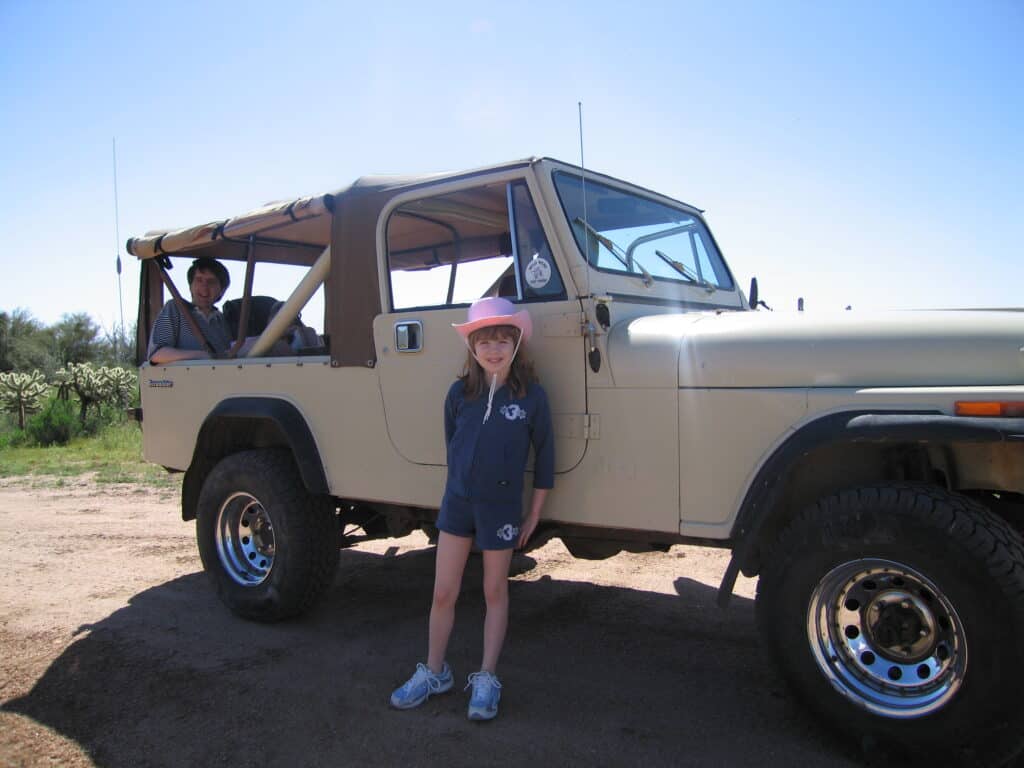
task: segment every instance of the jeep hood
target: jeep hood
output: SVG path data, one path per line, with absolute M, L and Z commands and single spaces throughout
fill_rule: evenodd
M 609 333 L 609 363 L 616 386 L 747 387 L 840 387 L 1018 385 L 1024 383 L 1024 311 L 942 311 L 846 312 L 834 314 L 748 312 L 704 313 L 646 316 L 615 325 Z

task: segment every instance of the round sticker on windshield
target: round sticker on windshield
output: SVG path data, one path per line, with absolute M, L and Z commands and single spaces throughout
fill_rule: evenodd
M 552 271 L 551 265 L 546 259 L 539 257 L 534 257 L 527 265 L 525 269 L 525 278 L 528 285 L 535 290 L 539 290 L 543 288 L 550 282 Z

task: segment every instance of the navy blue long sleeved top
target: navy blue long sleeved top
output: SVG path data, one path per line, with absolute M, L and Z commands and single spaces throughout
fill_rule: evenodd
M 448 473 L 446 491 L 466 499 L 499 502 L 521 502 L 524 476 L 530 445 L 534 448 L 535 455 L 533 488 L 552 488 L 554 484 L 554 438 L 550 411 L 546 393 L 538 383 L 529 384 L 524 398 L 515 398 L 505 385 L 497 389 L 493 398 L 490 415 L 485 424 L 484 417 L 487 406 L 487 394 L 472 400 L 466 400 L 463 381 L 458 380 L 449 388 L 444 405 L 445 436 L 447 447 Z

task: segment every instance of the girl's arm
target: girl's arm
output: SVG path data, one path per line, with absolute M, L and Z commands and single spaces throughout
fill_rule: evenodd
M 534 472 L 534 488 L 552 488 L 554 484 L 554 437 L 551 413 L 546 394 L 538 384 L 537 401 L 533 411 L 531 423 L 531 439 L 535 453 Z
M 450 444 L 455 431 L 456 423 L 456 419 L 454 397 L 454 384 L 449 390 L 446 396 L 444 406 L 444 420 L 445 442 L 446 446 Z
M 537 406 L 533 409 L 533 419 L 531 425 L 531 439 L 535 452 L 534 485 L 529 512 L 523 520 L 519 539 L 517 543 L 520 549 L 524 546 L 537 527 L 542 509 L 548 493 L 554 482 L 554 437 L 550 410 L 545 391 L 538 386 Z
M 524 547 L 526 543 L 536 528 L 539 521 L 541 511 L 547 496 L 549 489 L 543 488 L 534 488 L 531 500 L 530 510 L 523 521 L 521 526 L 520 535 L 517 544 L 518 549 Z

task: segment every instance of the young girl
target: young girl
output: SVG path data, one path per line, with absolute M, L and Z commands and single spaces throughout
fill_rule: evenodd
M 522 348 L 532 334 L 530 315 L 500 297 L 477 300 L 469 309 L 467 323 L 453 325 L 469 348 L 464 374 L 451 386 L 445 400 L 444 417 L 449 475 L 436 526 L 439 530 L 433 599 L 430 614 L 427 664 L 418 663 L 414 675 L 391 695 L 391 705 L 402 710 L 417 707 L 431 695 L 451 690 L 454 677 L 445 657 L 464 568 L 474 540 L 483 553 L 483 581 L 486 606 L 481 670 L 470 675 L 467 688 L 473 687 L 467 716 L 474 721 L 495 718 L 502 686 L 494 672 L 505 636 L 508 616 L 508 573 L 514 547 L 522 547 L 535 530 L 548 489 L 553 487 L 554 458 L 551 419 L 546 394 L 537 382 L 531 364 L 524 359 Z M 533 492 L 528 514 L 522 515 L 522 486 L 530 444 L 535 452 Z

